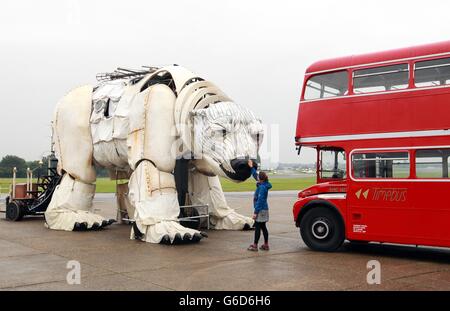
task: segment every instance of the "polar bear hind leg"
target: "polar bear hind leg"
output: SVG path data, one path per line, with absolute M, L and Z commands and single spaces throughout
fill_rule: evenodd
M 75 89 L 61 99 L 56 108 L 53 121 L 53 138 L 56 155 L 58 159 L 58 173 L 63 175 L 61 182 L 54 191 L 51 201 L 45 213 L 46 226 L 54 230 L 77 231 L 91 229 L 95 230 L 109 225 L 114 222 L 92 212 L 91 208 L 95 190 L 96 173 L 92 163 L 93 151 L 89 120 L 91 111 L 92 95 L 92 86 L 84 86 Z
M 99 215 L 92 212 L 91 208 L 95 190 L 95 184 L 84 183 L 71 177 L 67 172 L 63 177 L 60 184 L 55 191 L 45 214 L 46 226 L 51 229 L 58 230 L 73 231 L 96 230 L 110 225 L 116 221 L 112 219 L 106 219 Z

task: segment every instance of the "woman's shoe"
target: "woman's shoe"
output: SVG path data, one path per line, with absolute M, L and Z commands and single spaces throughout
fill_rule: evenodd
M 265 244 L 261 245 L 260 249 L 265 251 L 269 251 L 269 249 L 270 249 L 268 244 Z
M 249 251 L 256 251 L 257 253 L 258 249 L 257 245 L 253 244 L 252 244 L 246 249 Z

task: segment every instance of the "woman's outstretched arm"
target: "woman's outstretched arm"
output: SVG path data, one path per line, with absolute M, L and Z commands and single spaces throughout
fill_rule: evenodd
M 252 160 L 248 160 L 248 164 L 251 169 L 251 173 L 253 177 L 257 182 L 258 180 L 258 174 L 255 167 L 253 166 L 253 162 Z

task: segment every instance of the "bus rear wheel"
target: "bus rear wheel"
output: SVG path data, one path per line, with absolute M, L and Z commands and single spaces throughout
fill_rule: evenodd
M 300 223 L 300 233 L 303 240 L 307 246 L 313 250 L 331 252 L 337 250 L 342 244 L 345 238 L 344 225 L 339 215 L 331 209 L 324 207 L 316 207 L 306 212 Z

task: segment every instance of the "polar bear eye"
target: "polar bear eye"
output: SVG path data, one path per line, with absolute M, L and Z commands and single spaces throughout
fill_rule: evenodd
M 219 138 L 219 137 L 223 138 L 225 137 L 227 132 L 226 131 L 225 129 L 218 129 L 213 131 L 213 136 L 217 138 Z
M 215 125 L 211 126 L 211 128 L 212 131 L 214 136 L 217 137 L 225 137 L 227 133 L 227 132 L 226 128 L 220 125 Z

